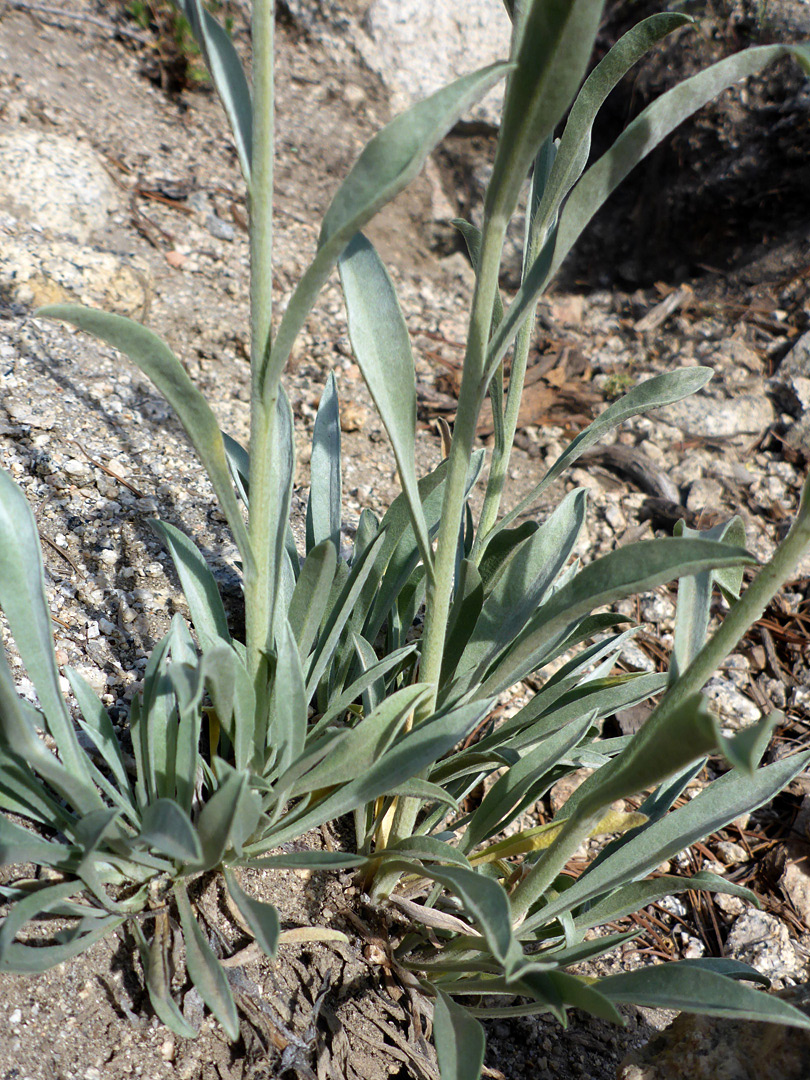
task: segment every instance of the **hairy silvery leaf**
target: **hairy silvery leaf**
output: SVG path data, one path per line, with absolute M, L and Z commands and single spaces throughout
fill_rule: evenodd
M 238 855 L 242 843 L 256 827 L 261 813 L 258 796 L 248 788 L 247 773 L 230 770 L 222 783 L 204 805 L 197 821 L 197 832 L 202 848 L 202 858 L 195 868 L 202 871 L 218 866 L 229 849 L 235 849 Z M 227 769 L 224 763 L 220 763 L 221 768 Z
M 375 249 L 362 234 L 358 233 L 345 249 L 338 262 L 347 311 L 349 334 L 357 361 L 375 404 L 391 440 L 403 490 L 423 562 L 431 570 L 432 555 L 425 518 L 418 490 L 415 463 L 416 381 L 409 335 L 392 283 Z
M 274 905 L 255 899 L 242 889 L 233 871 L 226 869 L 224 875 L 229 893 L 262 950 L 273 959 L 276 955 L 280 931 L 280 922 L 278 912 Z
M 79 706 L 78 722 L 83 731 L 89 735 L 113 776 L 118 790 L 134 810 L 135 802 L 121 746 L 109 715 L 93 689 L 79 672 L 70 667 L 65 667 L 64 671 Z
M 155 916 L 152 942 L 148 943 L 137 920 L 133 920 L 131 929 L 137 945 L 145 975 L 146 985 L 152 1007 L 160 1020 L 171 1030 L 183 1038 L 195 1038 L 198 1032 L 185 1018 L 171 996 L 172 967 L 170 957 L 170 949 L 172 944 L 168 913 L 160 910 Z
M 33 770 L 75 811 L 86 812 L 102 807 L 104 803 L 92 780 L 86 760 L 80 770 L 69 769 L 49 750 L 37 733 L 37 722 L 40 716 L 32 706 L 19 697 L 4 652 L 0 648 L 0 747 Z M 31 777 L 31 784 L 35 793 L 40 784 Z M 42 808 L 47 816 L 47 807 Z M 0 791 L 3 785 L 0 777 Z M 24 802 L 30 801 L 24 795 Z
M 494 783 L 472 815 L 460 845 L 465 852 L 469 852 L 473 847 L 506 828 L 516 816 L 526 791 L 545 778 L 549 772 L 584 736 L 593 721 L 594 713 L 584 712 L 578 720 L 540 742 L 537 746 L 525 754 Z M 532 801 L 540 797 L 536 795 Z
M 341 694 L 331 701 L 327 710 L 309 729 L 308 739 L 312 740 L 337 720 L 361 694 L 376 681 L 385 678 L 387 679 L 416 652 L 416 645 L 413 643 L 385 656 L 355 678 Z
M 202 852 L 199 840 L 189 817 L 173 799 L 159 799 L 145 808 L 142 817 L 142 825 L 137 842 L 148 848 L 176 860 L 183 862 L 197 862 L 202 858 Z
M 336 552 L 340 553 L 342 512 L 341 465 L 341 438 L 338 393 L 334 373 L 329 373 L 320 401 L 313 430 L 310 472 L 310 491 L 306 515 L 306 553 L 326 540 L 330 540 Z
M 230 1039 L 235 1042 L 239 1037 L 239 1023 L 235 1005 L 224 970 L 204 935 L 192 911 L 185 887 L 177 882 L 173 890 L 183 932 L 188 975 L 205 1003 L 222 1026 Z
M 483 1063 L 485 1044 L 484 1030 L 479 1022 L 441 990 L 437 990 L 433 1021 L 433 1033 L 442 1080 L 479 1080 Z
M 49 732 L 56 742 L 64 767 L 86 786 L 90 801 L 100 801 L 90 782 L 86 756 L 80 747 L 59 686 L 59 675 L 54 655 L 51 622 L 44 589 L 44 574 L 36 523 L 24 495 L 5 472 L 0 469 L 0 606 L 7 619 L 18 650 L 36 690 Z M 17 696 L 12 684 L 9 694 Z
M 284 313 L 272 350 L 264 386 L 273 386 L 288 360 L 294 341 L 326 280 L 346 245 L 378 211 L 415 178 L 430 153 L 464 113 L 512 69 L 509 64 L 499 63 L 470 74 L 441 89 L 398 116 L 371 139 L 335 195 L 323 220 L 317 254 L 297 286 Z
M 624 546 L 589 564 L 566 585 L 558 589 L 535 613 L 505 658 L 486 679 L 478 692 L 489 695 L 501 692 L 532 669 L 526 665 L 540 646 L 595 608 L 643 591 L 647 591 L 676 577 L 718 567 L 743 565 L 755 561 L 746 550 L 705 541 L 669 539 L 665 538 Z
M 235 648 L 231 646 L 218 646 L 204 653 L 203 662 L 205 685 L 211 699 L 217 721 L 232 745 L 236 769 L 246 768 L 254 755 L 260 762 L 264 760 L 265 743 L 264 732 L 254 732 L 256 717 L 256 695 L 245 665 Z M 192 743 L 192 747 L 196 749 L 197 743 Z
M 165 543 L 171 556 L 190 610 L 193 623 L 203 650 L 223 642 L 229 644 L 231 640 L 224 608 L 216 582 L 204 558 L 194 542 L 179 529 L 169 523 L 151 519 L 149 524 Z
M 656 1008 L 664 1008 L 722 1017 L 783 1024 L 810 1029 L 810 1019 L 802 1011 L 772 995 L 755 990 L 740 983 L 738 979 L 745 976 L 740 972 L 735 980 L 712 970 L 702 962 L 680 961 L 642 968 L 601 979 L 598 984 L 599 992 L 612 1001 Z M 756 979 L 758 973 L 751 970 L 747 977 Z
M 63 320 L 99 338 L 128 356 L 149 378 L 175 411 L 191 441 L 210 479 L 240 552 L 246 572 L 252 572 L 253 556 L 245 524 L 232 486 L 222 433 L 211 409 L 178 360 L 164 342 L 150 330 L 128 318 L 73 304 L 56 304 L 38 309 L 37 316 Z
M 384 541 L 384 534 L 379 534 L 359 559 L 354 562 L 347 574 L 345 582 L 329 613 L 313 654 L 307 674 L 306 688 L 307 700 L 311 698 L 338 645 L 340 637 L 350 618 L 367 579 L 374 569 L 375 559 Z
M 691 890 L 734 895 L 742 898 L 758 907 L 762 905 L 755 893 L 726 879 L 706 871 L 687 877 L 679 877 L 667 874 L 653 879 L 630 883 L 612 893 L 604 899 L 588 906 L 584 913 L 575 918 L 575 929 L 583 932 L 592 927 L 612 922 L 657 902 L 664 897 Z
M 633 168 L 682 122 L 735 83 L 759 73 L 781 58 L 791 56 L 807 71 L 810 64 L 810 46 L 766 45 L 745 49 L 724 59 L 673 87 L 655 100 L 632 121 L 603 156 L 587 171 L 571 193 L 561 216 L 553 264 L 548 277 L 554 274 L 592 217 Z
M 285 621 L 277 643 L 277 654 L 271 699 L 271 719 L 268 732 L 269 751 L 274 755 L 277 768 L 282 772 L 290 766 L 303 750 L 306 739 L 308 698 L 305 691 L 304 674 L 301 659 L 289 621 Z
M 246 506 L 249 506 L 249 491 L 250 461 L 248 451 L 227 433 L 222 432 L 228 466 L 237 494 Z
M 673 31 L 693 22 L 690 16 L 674 12 L 664 12 L 643 20 L 624 34 L 596 66 L 585 81 L 571 109 L 542 197 L 542 202 L 537 215 L 541 225 L 547 224 L 558 210 L 568 192 L 584 170 L 590 153 L 592 128 L 597 114 L 612 90 L 627 73 L 652 47 Z
M 494 542 L 495 536 L 505 528 L 536 501 L 539 496 L 562 472 L 573 464 L 584 452 L 604 435 L 627 419 L 680 400 L 697 392 L 712 378 L 712 370 L 706 367 L 692 367 L 658 375 L 639 383 L 607 408 L 567 446 L 565 450 L 532 491 L 509 513 L 502 518 L 488 539 L 488 547 Z M 517 305 L 520 297 L 519 292 L 509 312 Z M 490 350 L 498 351 L 494 340 Z
M 302 656 L 308 657 L 326 612 L 337 563 L 337 550 L 332 540 L 325 540 L 310 550 L 302 566 L 293 592 L 288 611 L 289 622 Z
M 189 23 L 230 122 L 243 175 L 249 187 L 251 178 L 252 132 L 252 104 L 250 92 L 241 63 L 228 34 L 204 7 L 201 0 L 172 0 L 183 12 Z
M 88 949 L 97 941 L 120 926 L 126 920 L 124 915 L 110 915 L 96 921 L 93 928 L 74 937 L 62 944 L 45 946 L 41 945 L 30 946 L 14 941 L 4 948 L 0 957 L 0 973 L 4 972 L 29 975 L 39 974 L 58 965 L 66 962 Z M 77 883 L 73 882 L 74 891 Z
M 302 777 L 290 790 L 291 797 L 308 792 L 353 780 L 367 770 L 384 754 L 408 719 L 421 702 L 425 699 L 428 688 L 425 684 L 417 683 L 395 692 L 379 705 L 376 710 L 356 724 L 330 755 Z
M 313 807 L 306 803 L 287 814 L 276 828 L 268 832 L 265 839 L 246 848 L 250 855 L 258 855 L 299 836 L 305 832 L 388 793 L 392 788 L 416 776 L 440 758 L 470 732 L 491 707 L 491 700 L 465 705 L 423 722 L 398 740 L 362 775 L 328 795 Z
M 509 76 L 497 151 L 486 201 L 488 215 L 509 218 L 514 210 L 520 188 L 539 149 L 568 108 L 581 82 L 590 59 L 604 4 L 602 0 L 570 0 L 564 3 L 549 3 L 544 0 L 531 0 L 526 10 L 515 60 L 518 66 Z
M 587 495 L 581 487 L 569 493 L 543 524 L 518 547 L 484 603 L 473 632 L 458 666 L 460 677 L 469 672 L 473 680 L 480 682 L 486 669 L 525 627 L 530 617 L 541 604 L 572 553 L 584 522 Z
M 521 928 L 521 936 L 546 923 L 561 913 L 573 910 L 579 905 L 649 874 L 664 862 L 696 841 L 720 829 L 736 818 L 755 809 L 769 800 L 805 768 L 810 760 L 810 752 L 803 752 L 760 769 L 751 777 L 733 770 L 714 781 L 687 804 L 672 811 L 640 832 L 598 865 L 590 867 L 564 894 L 527 919 Z
M 712 594 L 712 585 L 716 581 L 728 598 L 738 598 L 743 576 L 743 568 L 733 568 L 714 572 L 705 571 L 697 575 L 684 577 L 679 580 L 677 610 L 673 649 L 670 662 L 669 681 L 674 682 L 686 669 L 705 643 L 708 631 Z M 686 538 L 702 538 L 741 546 L 745 545 L 745 529 L 741 518 L 735 517 L 730 521 L 702 531 L 688 528 L 683 521 L 677 523 L 674 530 L 674 536 Z

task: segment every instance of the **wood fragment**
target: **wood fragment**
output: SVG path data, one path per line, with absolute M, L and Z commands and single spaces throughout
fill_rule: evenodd
M 659 328 L 668 318 L 691 300 L 694 294 L 690 286 L 684 283 L 678 288 L 674 290 L 644 316 L 636 322 L 634 329 L 639 333 L 651 332 Z

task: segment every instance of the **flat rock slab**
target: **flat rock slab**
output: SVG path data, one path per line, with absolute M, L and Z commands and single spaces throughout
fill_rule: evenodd
M 0 179 L 0 207 L 15 216 L 25 218 L 38 228 L 86 242 L 94 231 L 105 225 L 108 213 L 119 202 L 116 191 L 93 149 L 69 137 L 17 130 L 0 135 L 0 159 L 3 163 Z
M 806 1080 L 810 1073 L 810 1032 L 778 1025 L 744 1021 L 723 1020 L 711 1017 L 682 1014 L 657 1037 L 641 1049 L 630 1054 L 618 1069 L 617 1080 Z M 803 1011 L 810 1012 L 810 999 L 807 986 L 791 989 L 788 999 Z

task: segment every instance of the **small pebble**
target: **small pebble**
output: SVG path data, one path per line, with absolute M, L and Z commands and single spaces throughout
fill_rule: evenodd
M 206 227 L 211 234 L 216 238 L 226 241 L 233 241 L 235 234 L 234 226 L 212 213 L 206 217 Z

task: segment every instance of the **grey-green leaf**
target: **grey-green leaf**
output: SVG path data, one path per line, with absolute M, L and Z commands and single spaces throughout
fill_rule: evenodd
M 571 911 L 581 904 L 650 873 L 664 862 L 696 841 L 718 830 L 736 818 L 759 807 L 783 788 L 810 763 L 810 750 L 757 770 L 753 777 L 732 770 L 713 782 L 685 805 L 672 811 L 644 829 L 617 849 L 613 854 L 588 870 L 563 894 L 525 922 L 521 931 L 527 933 L 563 912 Z
M 172 0 L 181 6 L 199 46 L 227 114 L 235 141 L 243 176 L 249 185 L 251 176 L 252 136 L 252 105 L 249 87 L 239 58 L 228 34 L 205 8 L 200 0 Z
M 222 434 L 213 413 L 202 395 L 167 345 L 152 331 L 125 317 L 71 304 L 56 304 L 38 309 L 37 316 L 63 320 L 99 338 L 128 356 L 150 379 L 175 411 L 207 472 L 241 554 L 246 573 L 251 573 L 253 566 L 253 556 L 246 528 L 232 484 Z
M 791 56 L 804 66 L 808 56 L 808 46 L 763 45 L 742 50 L 681 82 L 657 98 L 632 121 L 608 150 L 585 174 L 573 190 L 561 215 L 555 255 L 549 277 L 553 275 L 593 216 L 628 173 L 683 121 L 719 95 L 723 90 L 748 77 L 759 73 L 782 57 Z
M 0 608 L 5 614 L 17 648 L 34 685 L 51 734 L 56 741 L 64 766 L 79 780 L 86 781 L 91 792 L 85 754 L 81 750 L 59 686 L 59 676 L 54 655 L 51 621 L 44 589 L 44 575 L 37 527 L 29 505 L 22 492 L 6 473 L 0 469 Z
M 590 59 L 604 4 L 603 0 L 570 0 L 564 3 L 535 0 L 526 7 L 516 59 L 518 68 L 510 74 L 497 150 L 487 197 L 487 208 L 490 214 L 509 218 L 516 204 L 519 190 L 539 149 L 566 111 L 580 85 Z
M 652 377 L 639 383 L 605 410 L 571 442 L 535 488 L 509 513 L 498 524 L 494 532 L 500 532 L 534 503 L 539 496 L 563 471 L 569 467 L 592 445 L 604 435 L 627 419 L 680 400 L 700 390 L 712 378 L 712 370 L 707 367 L 690 367 Z M 520 292 L 509 310 L 504 326 L 520 302 Z M 489 352 L 497 354 L 502 346 L 494 339 Z M 506 345 L 502 343 L 504 352 Z
M 440 1072 L 442 1080 L 480 1080 L 485 1048 L 485 1037 L 482 1025 L 464 1008 L 456 1003 L 442 990 L 438 990 L 434 1008 L 433 1031 Z
M 331 540 L 336 552 L 340 552 L 341 540 L 342 504 L 341 477 L 341 436 L 338 395 L 334 373 L 329 373 L 316 416 L 313 433 L 310 469 L 310 491 L 306 516 L 306 547 L 307 553 L 326 540 Z
M 809 1029 L 810 1019 L 803 1012 L 773 995 L 752 989 L 736 980 L 694 964 L 673 962 L 661 965 L 650 966 L 608 977 L 598 983 L 598 991 L 612 1001 L 656 1008 L 664 1008 L 722 1017 L 776 1023 Z
M 428 568 L 432 566 L 432 554 L 421 500 L 419 496 L 415 466 L 416 385 L 414 364 L 408 331 L 391 281 L 375 249 L 362 234 L 358 233 L 347 246 L 338 263 L 347 310 L 349 334 L 357 361 L 381 418 L 390 437 L 422 560 Z
M 243 890 L 232 871 L 226 869 L 224 875 L 230 895 L 233 899 L 260 947 L 272 959 L 276 955 L 280 930 L 279 914 L 274 905 L 254 898 Z
M 197 546 L 181 530 L 166 522 L 153 519 L 149 522 L 155 532 L 162 538 L 169 550 L 180 580 L 191 614 L 192 620 L 203 650 L 223 642 L 230 644 L 231 639 L 225 611 L 216 581 Z
M 180 862 L 194 862 L 201 859 L 202 852 L 199 840 L 189 817 L 173 799 L 161 798 L 145 807 L 142 817 L 142 827 L 137 841 L 150 849 Z
M 235 1042 L 239 1037 L 239 1024 L 235 1005 L 224 971 L 195 918 L 184 886 L 177 882 L 173 889 L 182 928 L 186 953 L 186 967 L 190 978 L 205 1003 L 220 1023 L 230 1039 Z
M 395 118 L 369 142 L 335 195 L 323 220 L 317 254 L 300 281 L 286 309 L 277 333 L 264 382 L 265 387 L 272 387 L 286 364 L 295 340 L 322 287 L 347 243 L 386 204 L 415 178 L 429 154 L 466 111 L 512 69 L 509 64 L 497 63 L 456 80 Z
M 337 550 L 331 541 L 326 540 L 311 549 L 302 565 L 289 606 L 288 619 L 301 655 L 308 657 L 326 612 L 337 563 Z
M 700 540 L 683 540 L 666 538 L 624 546 L 589 564 L 568 583 L 557 590 L 539 609 L 506 657 L 484 683 L 480 693 L 489 695 L 499 693 L 528 672 L 524 667 L 540 645 L 596 608 L 639 592 L 649 590 L 674 578 L 717 567 L 745 565 L 754 561 L 746 550 Z

